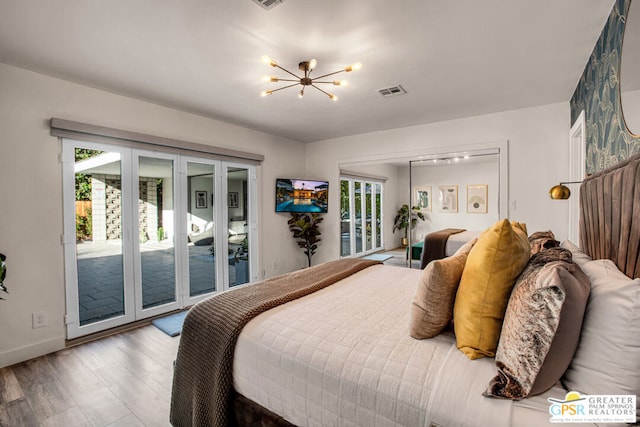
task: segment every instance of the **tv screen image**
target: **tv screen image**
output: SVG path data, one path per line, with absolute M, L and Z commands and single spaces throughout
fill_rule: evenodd
M 328 205 L 328 186 L 330 184 L 326 181 L 320 181 L 293 179 L 278 178 L 276 181 L 276 212 L 304 212 L 327 213 Z

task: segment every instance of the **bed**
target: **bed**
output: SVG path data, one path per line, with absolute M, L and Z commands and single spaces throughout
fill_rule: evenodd
M 420 256 L 420 269 L 424 269 L 428 263 L 434 260 L 439 259 L 453 255 L 456 251 L 466 243 L 471 240 L 478 237 L 482 233 L 479 231 L 472 231 L 461 229 L 447 228 L 430 233 L 426 235 L 423 241 L 422 250 Z
M 383 426 L 531 426 L 550 425 L 550 404 L 567 400 L 567 393 L 637 395 L 640 384 L 640 290 L 640 271 L 640 185 L 640 156 L 635 156 L 613 168 L 591 176 L 581 185 L 581 248 L 564 241 L 563 246 L 572 253 L 574 277 L 588 276 L 591 288 L 582 308 L 578 333 L 573 330 L 576 343 L 569 359 L 550 388 L 519 398 L 498 398 L 490 393 L 499 378 L 498 361 L 508 363 L 509 356 L 498 347 L 495 357 L 471 357 L 459 343 L 458 322 L 427 339 L 414 339 L 409 332 L 417 293 L 416 288 L 426 271 L 383 265 L 374 261 L 342 259 L 216 295 L 194 306 L 186 317 L 175 367 L 171 412 L 172 425 L 260 425 L 279 426 L 304 425 Z M 558 326 L 550 348 L 567 339 L 558 339 L 562 326 Z M 507 307 L 503 325 L 513 320 L 513 311 Z M 511 329 L 503 326 L 499 347 Z M 460 297 L 461 288 L 457 289 L 455 305 Z M 591 270 L 605 272 L 597 277 Z M 463 317 L 454 311 L 454 320 Z M 521 276 L 530 269 L 528 262 Z M 597 425 L 592 422 L 572 425 Z M 462 274 L 466 275 L 469 258 Z

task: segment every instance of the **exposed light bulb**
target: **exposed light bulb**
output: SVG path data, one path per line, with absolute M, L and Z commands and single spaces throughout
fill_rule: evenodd
M 308 71 L 310 71 L 314 69 L 317 65 L 317 60 L 315 59 L 311 59 L 309 62 L 308 67 Z
M 471 157 L 469 155 L 465 155 L 464 158 L 464 159 L 468 159 Z
M 358 63 L 353 64 L 346 67 L 345 66 L 345 71 L 347 72 L 356 71 L 360 70 L 362 68 L 362 64 L 358 62 Z
M 333 101 L 337 101 L 338 99 L 339 98 L 335 95 L 331 94 L 329 94 L 329 98 Z
M 272 94 L 273 91 L 271 90 L 265 90 L 267 91 L 262 91 L 260 95 L 263 97 L 267 96 L 268 95 Z
M 339 80 L 341 81 L 333 81 L 333 85 L 339 86 L 343 86 L 343 87 L 348 85 L 348 82 L 344 80 Z
M 274 67 L 277 65 L 276 61 L 275 61 L 268 56 L 266 55 L 265 55 L 261 57 L 262 61 Z
M 304 97 L 304 87 L 298 94 L 298 96 L 300 99 Z

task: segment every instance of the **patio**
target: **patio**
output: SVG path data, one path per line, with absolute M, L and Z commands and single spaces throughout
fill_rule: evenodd
M 110 240 L 105 242 L 84 242 L 76 245 L 77 257 L 79 313 L 80 326 L 124 314 L 124 293 L 122 251 L 120 240 Z M 140 244 L 141 268 L 144 279 L 142 290 L 143 306 L 147 308 L 175 301 L 175 283 L 174 250 L 170 239 L 159 242 L 149 241 Z M 215 259 L 209 250 L 210 246 L 197 246 L 190 244 L 188 248 L 189 254 L 190 295 L 194 296 L 210 292 L 216 289 L 215 276 Z M 229 268 L 230 287 L 236 285 L 236 268 Z M 234 262 L 232 255 L 226 260 L 231 266 Z

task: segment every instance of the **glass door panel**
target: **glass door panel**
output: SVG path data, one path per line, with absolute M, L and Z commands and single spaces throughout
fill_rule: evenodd
M 186 208 L 188 245 L 189 297 L 195 297 L 216 291 L 216 268 L 217 260 L 215 254 L 215 213 L 217 200 L 215 196 L 215 165 L 192 162 L 187 162 L 187 204 Z
M 375 207 L 374 212 L 375 224 L 374 222 L 375 230 L 375 248 L 380 249 L 383 247 L 382 238 L 382 218 L 381 214 L 382 198 L 382 184 L 374 184 L 374 205 Z
M 239 167 L 227 166 L 227 219 L 228 267 L 229 286 L 231 287 L 250 282 L 250 263 L 249 238 L 248 234 L 249 226 L 249 201 L 248 194 L 249 188 L 248 169 Z
M 341 222 L 340 236 L 341 244 L 341 250 L 340 254 L 342 257 L 351 255 L 351 212 L 350 181 L 346 180 L 341 180 L 340 206 Z
M 74 148 L 76 237 L 77 287 L 78 295 L 79 325 L 82 326 L 125 315 L 124 265 L 123 261 L 121 161 L 120 153 L 81 148 Z
M 363 243 L 362 245 L 363 235 L 362 230 L 363 226 L 362 203 L 362 182 L 354 182 L 354 200 L 355 222 L 355 233 L 356 253 L 359 253 L 363 251 Z
M 142 308 L 146 309 L 176 302 L 176 266 L 174 240 L 174 163 L 173 159 L 150 157 L 140 155 L 138 163 L 138 196 L 137 201 L 139 246 L 140 259 Z
M 366 243 L 366 250 L 368 251 L 372 249 L 373 242 L 372 241 L 372 186 L 370 183 L 365 183 L 365 202 L 366 224 L 366 235 L 365 239 Z

